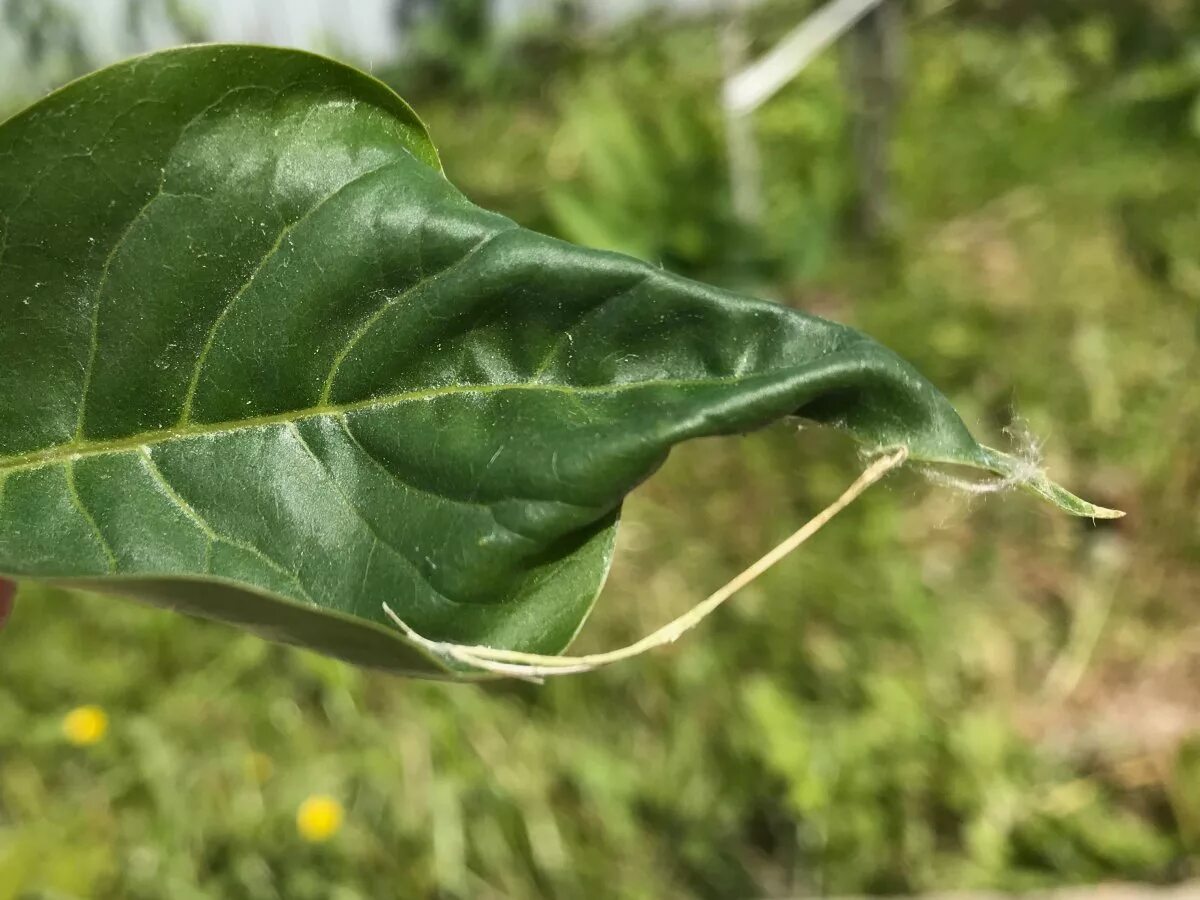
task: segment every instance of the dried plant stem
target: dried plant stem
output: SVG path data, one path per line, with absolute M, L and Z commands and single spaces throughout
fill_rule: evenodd
M 525 653 L 476 645 L 466 645 L 430 640 L 417 633 L 385 603 L 383 609 L 410 641 L 437 655 L 492 673 L 533 680 L 554 676 L 581 673 L 637 656 L 675 641 L 702 621 L 733 595 L 754 581 L 804 543 L 873 484 L 907 459 L 907 448 L 901 448 L 878 459 L 864 471 L 840 497 L 778 545 L 704 600 L 679 617 L 633 644 L 608 652 L 578 656 L 555 656 Z

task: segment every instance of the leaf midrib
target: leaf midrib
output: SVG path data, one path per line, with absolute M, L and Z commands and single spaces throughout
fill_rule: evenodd
M 695 387 L 731 384 L 746 380 L 745 374 L 697 379 L 652 379 L 605 385 L 578 386 L 545 382 L 521 382 L 490 384 L 452 385 L 378 396 L 343 404 L 328 404 L 241 420 L 210 423 L 192 423 L 186 426 L 152 430 L 124 437 L 100 441 L 70 442 L 35 451 L 0 458 L 0 475 L 58 464 L 93 456 L 134 451 L 177 440 L 184 441 L 291 423 L 324 416 L 336 417 L 371 409 L 382 408 L 461 394 L 487 394 L 513 390 L 542 391 L 574 395 L 594 395 L 653 387 Z

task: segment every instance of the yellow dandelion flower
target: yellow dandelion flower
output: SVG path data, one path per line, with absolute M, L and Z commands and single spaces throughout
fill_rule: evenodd
M 299 806 L 296 817 L 297 830 L 304 840 L 315 843 L 323 842 L 331 838 L 340 830 L 344 817 L 344 809 L 336 799 L 326 795 L 314 795 L 309 797 Z
M 94 705 L 85 705 L 73 709 L 63 718 L 62 729 L 67 740 L 77 746 L 89 746 L 97 743 L 103 739 L 108 729 L 108 717 L 102 708 Z

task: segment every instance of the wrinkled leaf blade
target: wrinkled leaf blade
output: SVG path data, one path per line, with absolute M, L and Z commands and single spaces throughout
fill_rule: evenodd
M 306 53 L 260 47 L 200 46 L 141 57 L 74 82 L 0 127 L 0 573 L 92 587 L 214 618 L 366 665 L 436 675 L 445 665 L 403 642 L 382 612 L 385 601 L 419 632 L 436 639 L 546 653 L 564 650 L 587 616 L 608 571 L 621 501 L 683 439 L 751 430 L 785 416 L 800 415 L 845 429 L 870 448 L 906 445 L 914 458 L 1006 472 L 1005 458 L 976 444 L 944 397 L 894 354 L 850 328 L 679 278 L 627 257 L 579 248 L 533 233 L 469 203 L 445 178 L 423 127 L 411 109 L 380 83 L 340 64 Z M 1104 514 L 1046 482 L 1040 494 L 1079 515 Z

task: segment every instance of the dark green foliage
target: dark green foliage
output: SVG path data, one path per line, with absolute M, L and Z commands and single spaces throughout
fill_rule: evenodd
M 913 460 L 1009 472 L 1016 463 L 975 443 L 946 400 L 894 354 L 847 327 L 688 281 L 638 260 L 564 244 L 471 205 L 446 180 L 422 126 L 404 102 L 362 73 L 306 53 L 215 45 L 171 51 L 131 61 L 74 83 L 0 126 L 2 254 L 0 258 L 0 573 L 82 583 L 219 619 L 355 662 L 402 672 L 442 669 L 387 626 L 385 602 L 421 634 L 440 640 L 552 653 L 564 650 L 586 617 L 607 573 L 620 503 L 682 440 L 751 430 L 790 414 L 844 428 L 869 449 L 905 446 Z M 1031 475 L 1026 486 L 1081 516 L 1105 514 Z

